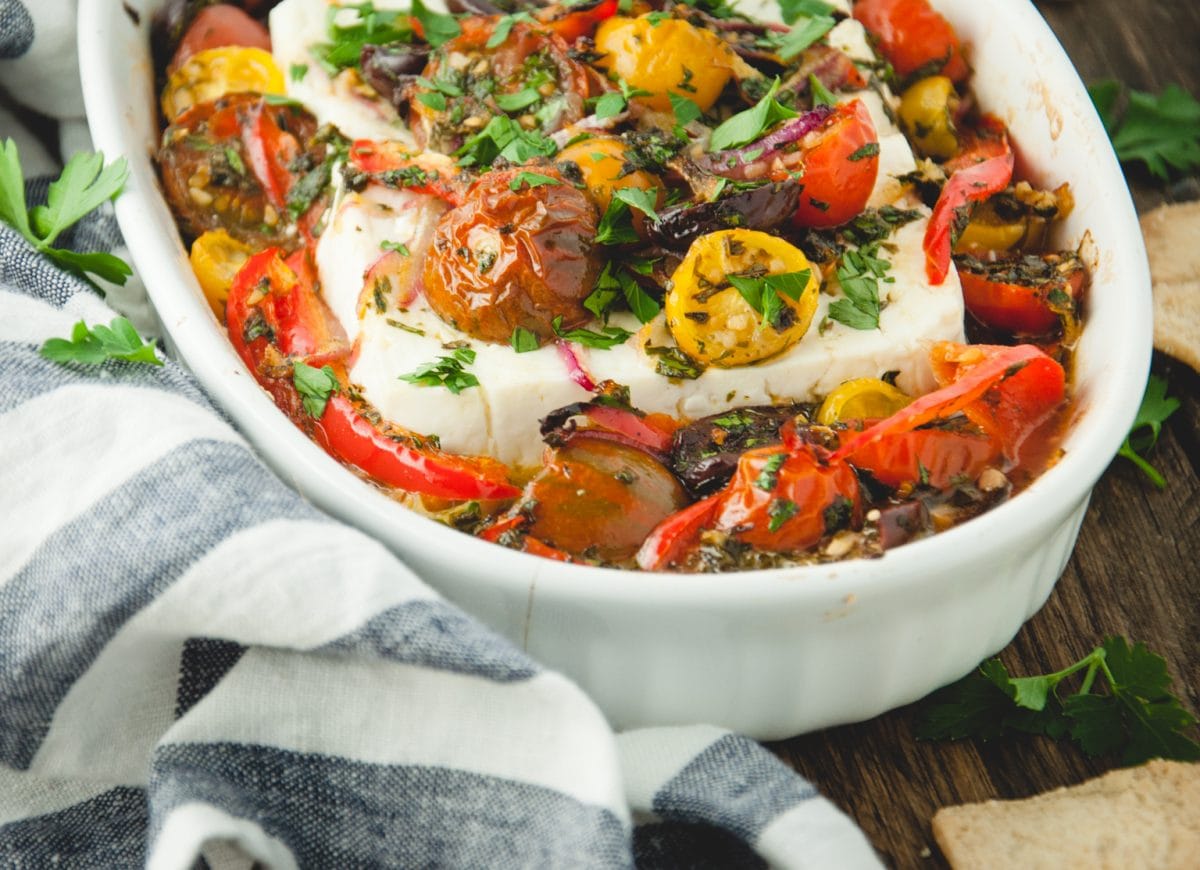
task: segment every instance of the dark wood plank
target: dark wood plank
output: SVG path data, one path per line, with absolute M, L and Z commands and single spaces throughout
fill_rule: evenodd
M 1154 370 L 1165 377 L 1183 405 L 1167 425 L 1151 459 L 1170 481 L 1165 491 L 1157 491 L 1129 462 L 1117 458 L 1097 485 L 1073 557 L 1046 606 L 1021 631 L 1000 657 L 1012 671 L 1023 673 L 1052 671 L 1086 654 L 1107 633 L 1144 641 L 1167 659 L 1177 690 L 1193 710 L 1200 710 L 1200 386 L 1200 376 L 1181 364 L 1156 354 Z M 1036 737 L 991 743 L 920 743 L 913 736 L 916 704 L 873 720 L 773 744 L 771 748 L 856 819 L 890 866 L 932 868 L 946 866 L 931 838 L 930 819 L 939 806 L 983 799 L 1022 797 L 1083 780 L 1113 766 L 1114 759 L 1088 759 L 1072 746 Z M 1200 95 L 1200 3 L 1130 3 L 1120 0 L 1038 3 L 1087 82 L 1114 77 L 1135 88 L 1156 92 L 1172 81 Z M 1163 201 L 1200 196 L 1200 186 L 1194 178 L 1163 186 L 1136 168 L 1129 172 L 1135 200 L 1143 211 Z

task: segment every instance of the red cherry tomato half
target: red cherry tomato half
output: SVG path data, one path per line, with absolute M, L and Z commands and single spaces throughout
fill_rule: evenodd
M 204 7 L 195 17 L 185 33 L 167 70 L 168 74 L 180 66 L 195 54 L 208 49 L 230 46 L 251 47 L 271 51 L 271 40 L 267 28 L 238 7 L 226 3 Z
M 354 140 L 349 151 L 350 162 L 357 169 L 386 184 L 437 197 L 453 205 L 460 205 L 468 182 L 460 178 L 457 166 L 452 158 L 433 152 L 414 153 L 398 142 L 365 140 Z
M 680 562 L 698 542 L 701 531 L 710 526 L 723 495 L 717 493 L 667 517 L 647 536 L 636 556 L 637 564 L 644 570 L 661 570 Z
M 827 534 L 860 521 L 861 499 L 856 475 L 846 462 L 828 463 L 818 457 L 815 450 L 804 447 L 789 452 L 777 446 L 754 449 L 742 455 L 733 478 L 723 492 L 714 518 L 716 527 L 728 531 L 739 540 L 760 549 L 775 552 L 795 552 L 809 548 Z
M 805 227 L 833 227 L 846 223 L 863 211 L 874 187 L 878 171 L 879 157 L 878 137 L 866 105 L 859 99 L 837 106 L 820 127 L 803 137 L 799 143 L 803 158 L 802 193 L 794 220 L 797 225 Z
M 1029 255 L 989 262 L 969 257 L 956 258 L 965 304 L 970 314 L 987 327 L 1023 335 L 1047 335 L 1059 326 L 1061 316 L 1071 312 L 1082 294 L 1086 273 L 1084 265 L 1073 252 L 1040 256 Z
M 853 15 L 877 39 L 880 50 L 899 75 L 903 77 L 924 69 L 947 76 L 957 83 L 965 81 L 969 74 L 969 69 L 962 52 L 961 44 L 953 28 L 945 18 L 933 9 L 928 0 L 860 0 L 854 4 Z

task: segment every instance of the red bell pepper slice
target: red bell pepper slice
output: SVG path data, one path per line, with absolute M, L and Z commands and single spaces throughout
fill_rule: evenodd
M 860 470 L 867 471 L 879 482 L 891 487 L 921 483 L 940 489 L 949 488 L 962 476 L 975 479 L 999 458 L 1000 449 L 995 440 L 987 435 L 934 428 L 892 433 L 857 449 L 849 458 L 849 462 Z
M 717 493 L 667 517 L 648 535 L 635 557 L 640 568 L 647 571 L 661 570 L 683 558 L 698 542 L 701 531 L 711 525 L 721 501 L 723 493 Z
M 619 6 L 618 0 L 598 0 L 590 8 L 582 9 L 555 5 L 535 13 L 541 25 L 559 36 L 568 43 L 573 43 L 580 38 L 592 36 L 601 22 L 615 15 Z
M 974 142 L 972 148 L 957 156 L 946 165 L 947 170 L 952 172 L 937 200 L 924 237 L 927 277 L 933 285 L 941 285 L 949 273 L 953 243 L 953 227 L 959 215 L 970 203 L 981 201 L 1007 188 L 1013 178 L 1014 156 L 1005 128 L 998 120 L 984 119 L 983 135 Z
M 935 346 L 932 357 L 935 375 L 945 386 L 916 400 L 898 412 L 850 438 L 832 454 L 831 461 L 853 461 L 854 454 L 889 436 L 910 431 L 938 419 L 946 419 L 961 411 L 996 439 L 1005 456 L 1015 461 L 1022 441 L 1060 406 L 1065 396 L 1065 374 L 1062 367 L 1034 345 L 1004 346 L 966 345 L 944 342 Z
M 316 441 L 334 456 L 361 469 L 373 479 L 390 486 L 435 497 L 459 500 L 477 499 L 494 500 L 515 498 L 521 491 L 507 481 L 507 469 L 500 463 L 485 457 L 460 456 L 408 445 L 387 434 L 361 414 L 353 402 L 341 394 L 329 397 L 323 416 L 315 423 L 314 436 Z

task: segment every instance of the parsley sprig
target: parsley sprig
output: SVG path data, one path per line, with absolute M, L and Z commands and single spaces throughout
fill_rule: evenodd
M 802 270 L 797 272 L 761 276 L 727 275 L 727 279 L 751 307 L 762 316 L 761 327 L 769 325 L 780 332 L 789 325 L 790 308 L 781 298 L 785 296 L 795 302 L 799 302 L 801 296 L 811 279 L 811 270 Z
M 44 358 L 60 363 L 73 362 L 88 365 L 97 365 L 109 359 L 114 359 L 159 366 L 164 364 L 155 354 L 153 344 L 145 343 L 130 322 L 125 317 L 117 317 L 107 326 L 98 324 L 90 328 L 82 320 L 74 325 L 70 339 L 50 338 L 41 346 L 40 353 Z
M 878 257 L 879 243 L 873 243 L 854 250 L 846 250 L 837 264 L 836 272 L 844 297 L 833 301 L 829 308 L 829 317 L 854 329 L 871 330 L 879 328 L 879 318 L 882 307 L 879 292 L 879 282 L 892 283 L 895 279 L 887 274 L 891 268 L 890 262 Z
M 331 366 L 327 365 L 319 369 L 308 365 L 299 360 L 293 363 L 293 384 L 301 397 L 304 410 L 312 417 L 318 419 L 322 417 L 330 397 L 339 391 L 338 380 Z
M 1163 424 L 1180 406 L 1180 399 L 1166 396 L 1167 384 L 1165 379 L 1151 374 L 1144 395 L 1130 432 L 1119 450 L 1119 455 L 1131 460 L 1159 489 L 1165 488 L 1166 482 L 1162 475 L 1143 456 L 1157 441 Z
M 746 145 L 760 138 L 771 128 L 782 121 L 797 117 L 797 112 L 781 104 L 774 98 L 780 87 L 780 81 L 777 76 L 772 83 L 769 89 L 756 105 L 727 119 L 712 132 L 709 142 L 708 151 L 713 152 L 725 150 Z
M 105 167 L 103 154 L 77 153 L 67 163 L 58 179 L 49 185 L 47 204 L 29 209 L 26 204 L 23 176 L 17 146 L 13 140 L 6 139 L 0 149 L 0 219 L 15 229 L 40 253 L 44 254 L 62 268 L 86 280 L 92 275 L 115 284 L 123 284 L 132 273 L 130 266 L 117 257 L 106 252 L 81 253 L 52 246 L 59 235 L 89 213 L 120 192 L 128 176 L 126 160 L 122 157 Z
M 1170 179 L 1170 168 L 1184 173 L 1200 168 L 1200 103 L 1178 85 L 1170 84 L 1158 95 L 1135 90 L 1129 92 L 1127 107 L 1123 113 L 1118 111 L 1122 88 L 1118 81 L 1108 80 L 1089 86 L 1089 93 L 1103 121 L 1119 159 L 1123 162 L 1141 161 L 1153 175 L 1163 180 Z
M 1183 760 L 1200 760 L 1200 745 L 1185 733 L 1197 720 L 1169 690 L 1171 682 L 1164 659 L 1139 642 L 1130 646 L 1124 638 L 1110 636 L 1083 658 L 1060 671 L 1039 676 L 1013 677 L 998 659 L 990 659 L 969 676 L 931 696 L 916 730 L 919 739 L 936 740 L 975 737 L 987 741 L 1016 731 L 1058 738 L 1070 737 L 1088 756 L 1119 755 L 1123 764 L 1132 765 L 1156 757 Z M 1063 694 L 1064 681 L 1082 672 L 1083 678 L 1074 692 Z
M 453 349 L 449 356 L 443 356 L 431 362 L 424 363 L 411 373 L 400 375 L 398 379 L 423 387 L 443 387 L 456 395 L 470 387 L 479 385 L 479 379 L 473 374 L 464 369 L 475 361 L 476 353 L 473 349 L 462 347 Z

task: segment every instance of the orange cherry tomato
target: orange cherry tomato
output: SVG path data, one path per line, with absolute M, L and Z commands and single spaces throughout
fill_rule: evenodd
M 957 34 L 947 20 L 932 8 L 928 0 L 860 0 L 854 4 L 853 15 L 877 39 L 880 50 L 900 76 L 906 77 L 920 70 L 944 75 L 956 82 L 966 81 L 969 71 Z
M 879 161 L 878 136 L 865 104 L 859 99 L 839 105 L 819 128 L 804 136 L 799 143 L 803 161 L 803 173 L 800 179 L 803 188 L 794 221 L 803 227 L 831 227 L 843 224 L 860 214 L 865 208 L 875 184 Z

